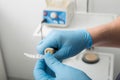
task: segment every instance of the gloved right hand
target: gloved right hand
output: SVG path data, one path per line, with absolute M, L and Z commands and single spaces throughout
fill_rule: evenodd
M 35 67 L 34 70 L 34 74 L 35 80 L 91 80 L 83 71 L 79 70 L 63 64 L 58 61 L 54 56 L 48 53 L 44 56 L 44 60 L 38 60 L 38 62 L 37 62 Z M 55 77 L 52 76 L 48 73 L 46 71 L 47 66 L 55 73 Z
M 53 48 L 57 49 L 55 48 L 59 49 L 55 52 L 54 56 L 58 59 L 60 60 L 68 58 L 73 56 L 77 54 L 81 51 L 86 48 L 90 48 L 92 45 L 92 40 L 91 36 L 87 30 L 75 30 L 71 31 L 61 30 L 54 30 L 50 33 L 49 34 L 43 41 L 39 42 L 41 43 L 37 46 L 37 50 L 39 52 L 37 53 L 44 54 L 44 51 L 45 49 L 51 47 L 49 48 Z

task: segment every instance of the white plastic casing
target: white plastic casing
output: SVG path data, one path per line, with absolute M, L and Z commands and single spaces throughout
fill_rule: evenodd
M 57 24 L 57 21 L 54 25 L 54 23 L 49 23 L 45 22 L 46 27 L 47 26 L 60 27 L 65 27 L 69 26 L 73 18 L 75 10 L 75 2 L 70 0 L 70 3 L 66 6 L 68 7 L 63 8 L 62 6 L 62 8 L 58 8 L 54 7 L 55 8 L 51 7 L 47 7 L 43 10 L 46 11 L 53 11 L 55 12 L 51 14 L 50 17 L 51 18 L 55 18 L 57 15 L 54 13 L 58 11 L 63 12 L 67 15 L 63 17 L 65 17 L 65 22 L 66 20 L 65 24 Z M 44 15 L 43 13 L 43 17 L 44 19 Z
M 92 80 L 113 80 L 113 75 L 114 69 L 113 71 L 114 67 L 114 55 L 109 53 L 98 52 L 97 50 L 97 52 L 93 51 L 86 51 L 86 50 L 82 52 L 75 56 L 71 58 L 69 58 L 63 61 L 63 63 L 69 66 L 71 66 L 77 69 L 81 70 L 87 74 Z M 98 54 L 99 58 L 100 58 L 99 62 L 95 63 L 96 64 L 91 64 L 85 63 L 82 59 L 83 55 L 87 52 L 89 52 L 93 53 Z

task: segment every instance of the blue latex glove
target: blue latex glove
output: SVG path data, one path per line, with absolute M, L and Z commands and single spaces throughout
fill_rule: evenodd
M 49 47 L 52 48 L 59 49 L 55 52 L 54 56 L 58 59 L 60 60 L 68 58 L 73 56 L 77 54 L 81 51 L 86 48 L 90 48 L 92 45 L 92 39 L 88 31 L 84 30 L 80 30 L 68 31 L 62 30 L 64 31 L 60 30 L 54 30 L 42 41 L 41 41 L 37 47 L 37 49 L 38 53 L 43 54 L 44 54 L 44 50 Z
M 44 58 L 45 60 L 45 62 L 42 58 L 42 60 L 38 60 L 34 69 L 34 74 L 35 80 L 91 80 L 83 71 L 79 70 L 63 64 L 58 61 L 54 56 L 48 53 L 49 54 L 46 54 Z M 46 63 L 48 67 L 52 70 L 53 70 L 56 76 L 57 77 L 52 77 L 51 75 L 47 74 L 45 70 L 46 68 Z

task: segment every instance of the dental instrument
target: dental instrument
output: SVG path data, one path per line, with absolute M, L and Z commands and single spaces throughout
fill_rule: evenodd
M 32 55 L 34 54 L 24 53 L 25 56 L 32 59 L 43 59 L 44 57 L 44 55 L 40 54 Z M 49 53 L 54 54 L 55 50 L 52 48 L 47 48 L 44 50 L 44 54 Z

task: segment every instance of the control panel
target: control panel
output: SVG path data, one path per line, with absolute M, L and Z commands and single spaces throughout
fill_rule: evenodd
M 66 23 L 66 12 L 62 11 L 54 11 L 44 10 L 43 15 L 43 19 L 46 20 L 47 25 L 48 24 L 56 24 L 65 25 Z

